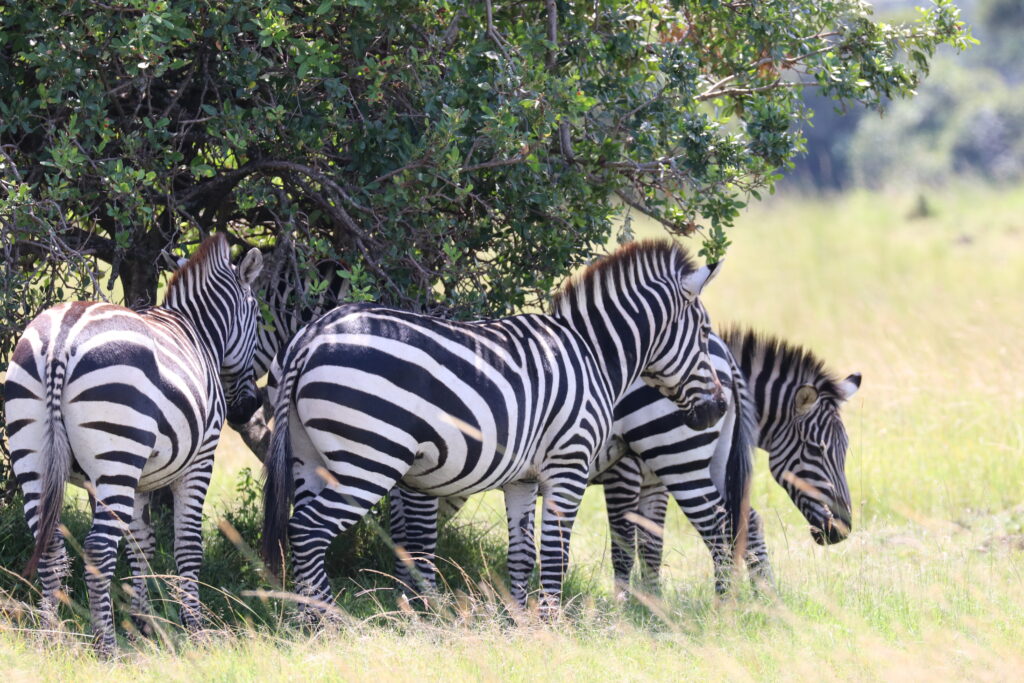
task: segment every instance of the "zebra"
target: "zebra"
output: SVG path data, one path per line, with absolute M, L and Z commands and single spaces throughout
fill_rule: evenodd
M 266 469 L 263 553 L 272 572 L 279 572 L 285 533 L 290 542 L 298 591 L 321 606 L 332 599 L 323 557 L 332 538 L 359 519 L 397 483 L 437 497 L 502 488 L 510 517 L 510 547 L 527 542 L 523 532 L 539 491 L 546 502 L 542 518 L 541 575 L 545 610 L 557 609 L 568 558 L 569 537 L 592 460 L 608 435 L 614 403 L 639 375 L 677 403 L 688 423 L 699 428 L 718 420 L 725 409 L 725 400 L 707 356 L 708 320 L 696 298 L 719 266 L 696 268 L 682 247 L 668 241 L 629 244 L 571 279 L 554 297 L 552 314 L 525 314 L 489 321 L 460 323 L 368 304 L 341 305 L 301 331 L 280 356 L 280 380 L 275 403 L 275 424 Z M 525 596 L 525 582 L 513 577 L 518 599 Z M 294 513 L 288 518 L 289 502 L 294 495 Z
M 86 579 L 95 644 L 101 654 L 110 655 L 116 644 L 110 590 L 120 538 L 128 532 L 133 587 L 132 614 L 140 631 L 147 632 L 148 597 L 144 572 L 153 552 L 153 533 L 145 513 L 150 491 L 169 484 L 174 492 L 175 557 L 181 580 L 181 621 L 189 631 L 201 627 L 197 579 L 202 557 L 201 516 L 222 420 L 245 421 L 258 405 L 252 363 L 259 310 L 250 288 L 263 263 L 259 250 L 251 249 L 236 267 L 231 264 L 227 238 L 220 233 L 205 240 L 191 259 L 169 280 L 163 305 L 138 311 L 101 302 L 64 302 L 41 313 L 28 326 L 12 353 L 5 386 L 8 438 L 14 475 L 23 493 L 25 518 L 35 537 L 35 547 L 24 573 L 29 577 L 37 568 L 42 585 L 41 612 L 46 623 L 55 623 L 57 603 L 68 569 L 68 558 L 59 524 L 66 481 L 87 488 L 94 503 L 91 528 L 83 545 L 87 562 Z
M 624 514 L 648 500 L 634 500 L 640 488 L 626 487 L 619 491 L 610 475 L 645 471 L 661 485 L 660 492 L 671 491 L 676 501 L 705 541 L 714 562 L 716 591 L 723 594 L 728 589 L 735 549 L 742 541 L 753 446 L 756 441 L 756 419 L 740 395 L 741 386 L 732 384 L 738 372 L 731 354 L 722 339 L 711 334 L 708 347 L 718 379 L 725 389 L 729 407 L 721 420 L 703 430 L 687 426 L 677 406 L 641 380 L 634 383 L 615 406 L 611 437 L 591 467 L 590 484 L 604 484 L 609 511 L 622 506 Z M 433 556 L 438 527 L 437 518 L 453 516 L 466 502 L 464 495 L 434 501 L 427 495 L 400 487 L 391 493 L 390 524 L 392 539 L 398 550 L 394 573 L 401 591 L 407 594 L 430 593 L 437 589 Z M 618 569 L 638 534 L 652 537 L 642 548 L 661 540 L 656 529 L 630 524 L 613 535 L 612 558 L 616 571 L 616 595 L 623 595 L 629 583 L 621 584 Z M 526 542 L 509 552 L 510 573 L 530 576 L 536 559 L 535 550 Z M 665 504 L 664 497 L 650 502 Z M 533 536 L 532 528 L 524 535 Z
M 839 409 L 860 389 L 861 373 L 853 373 L 842 379 L 827 370 L 824 362 L 808 350 L 797 345 L 747 329 L 732 327 L 721 335 L 735 369 L 734 379 L 742 404 L 757 421 L 757 445 L 768 452 L 770 470 L 774 479 L 783 487 L 810 526 L 811 538 L 821 546 L 842 542 L 852 530 L 850 495 L 845 473 L 845 460 L 849 442 Z M 613 544 L 613 564 L 617 587 L 627 586 L 634 561 L 634 538 L 642 560 L 641 573 L 649 588 L 657 587 L 662 555 L 662 535 L 643 531 L 663 529 L 669 490 L 643 462 L 643 451 L 635 444 L 629 444 L 629 453 L 602 475 L 612 538 L 625 540 Z M 762 523 L 758 512 L 750 507 L 745 560 L 752 580 L 773 583 Z M 647 520 L 638 525 L 632 520 Z

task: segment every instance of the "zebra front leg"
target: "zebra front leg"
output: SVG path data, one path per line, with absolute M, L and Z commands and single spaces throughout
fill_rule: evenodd
M 668 491 L 661 483 L 642 488 L 637 513 L 641 519 L 636 525 L 639 552 L 642 560 L 640 567 L 641 573 L 641 584 L 647 592 L 656 592 L 660 590 L 660 573 L 663 552 L 665 523 L 668 500 Z
M 526 607 L 529 580 L 536 563 L 536 551 L 534 525 L 534 518 L 538 493 L 538 485 L 536 481 L 507 483 L 502 489 L 504 493 L 509 535 L 509 545 L 507 563 L 511 596 L 521 609 Z
M 613 568 L 615 598 L 621 600 L 628 596 L 630 577 L 633 568 L 637 539 L 637 526 L 630 517 L 631 513 L 637 515 L 640 501 L 641 477 L 637 459 L 629 457 L 624 457 L 600 478 L 603 484 L 611 539 L 611 557 Z
M 439 498 L 413 490 L 403 490 L 396 487 L 392 492 L 392 513 L 395 513 L 396 501 L 398 506 L 398 516 L 393 518 L 393 538 L 396 525 L 400 527 L 397 537 L 401 539 L 401 545 L 396 538 L 396 575 L 404 593 L 412 592 L 408 597 L 425 597 L 436 591 L 435 553 L 437 539 Z
M 151 562 L 155 547 L 155 537 L 150 518 L 150 492 L 137 492 L 132 521 L 128 529 L 128 556 L 132 579 L 131 590 L 131 619 L 138 633 L 145 637 L 150 637 L 153 633 L 153 627 L 146 575 L 151 573 Z
M 755 590 L 768 589 L 774 589 L 775 583 L 773 572 L 768 556 L 764 533 L 763 522 L 760 515 L 751 507 L 749 513 L 748 540 L 746 554 L 746 562 L 749 576 Z
M 202 628 L 202 615 L 198 584 L 198 577 L 203 558 L 202 535 L 202 511 L 212 471 L 213 459 L 212 454 L 201 457 L 183 477 L 179 478 L 172 486 L 174 505 L 174 552 L 179 580 L 177 589 L 179 601 L 179 616 L 183 626 L 189 631 L 196 632 Z
M 541 565 L 540 580 L 542 592 L 541 601 L 542 616 L 552 617 L 560 607 L 564 580 L 568 570 L 571 533 L 587 482 L 588 469 L 585 459 L 581 468 L 574 470 L 563 470 L 558 477 L 542 488 L 543 502 L 541 517 Z

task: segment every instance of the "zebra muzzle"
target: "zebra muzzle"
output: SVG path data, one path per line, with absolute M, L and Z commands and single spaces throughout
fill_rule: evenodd
M 683 420 L 687 427 L 698 431 L 710 428 L 722 418 L 726 411 L 727 404 L 723 395 L 719 394 L 704 394 L 695 405 L 684 413 Z

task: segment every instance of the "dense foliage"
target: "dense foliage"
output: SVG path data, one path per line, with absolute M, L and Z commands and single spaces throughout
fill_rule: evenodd
M 811 86 L 830 98 L 871 106 L 912 93 L 938 44 L 962 47 L 970 41 L 952 3 L 940 0 L 904 26 L 875 22 L 869 4 L 853 0 L 625 2 L 453 3 L 442 0 L 321 0 L 216 2 L 208 0 L 41 1 L 0 5 L 0 359 L 5 358 L 19 330 L 43 305 L 63 297 L 109 297 L 117 281 L 127 304 L 150 303 L 157 293 L 161 250 L 186 250 L 210 230 L 228 230 L 236 242 L 269 246 L 283 230 L 293 232 L 306 261 L 338 259 L 350 296 L 460 317 L 494 314 L 537 304 L 562 277 L 607 242 L 615 215 L 632 209 L 653 216 L 674 233 L 703 235 L 705 255 L 716 260 L 728 244 L 724 230 L 749 198 L 771 189 L 803 144 L 795 124 L 808 115 L 798 93 Z

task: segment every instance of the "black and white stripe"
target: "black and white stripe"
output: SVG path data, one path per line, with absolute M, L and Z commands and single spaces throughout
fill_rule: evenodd
M 357 520 L 396 484 L 433 496 L 462 496 L 498 487 L 506 491 L 513 545 L 531 515 L 538 491 L 545 501 L 541 536 L 541 581 L 546 606 L 557 605 L 567 562 L 569 536 L 594 457 L 609 434 L 614 404 L 640 375 L 676 401 L 687 423 L 702 427 L 719 419 L 726 405 L 708 358 L 703 308 L 692 304 L 715 268 L 695 269 L 683 250 L 670 242 L 629 245 L 583 273 L 556 296 L 552 315 L 525 315 L 474 323 L 458 323 L 371 305 L 343 305 L 301 331 L 284 352 L 275 407 L 275 428 L 267 464 L 264 552 L 273 569 L 279 565 L 283 536 L 289 535 L 299 591 L 315 600 L 331 600 L 330 586 L 324 571 L 324 554 L 332 538 Z M 289 520 L 287 507 L 294 493 L 295 509 Z
M 714 367 L 728 399 L 728 409 L 722 419 L 704 430 L 689 427 L 677 406 L 642 381 L 635 382 L 615 406 L 611 437 L 591 467 L 590 484 L 603 484 L 613 531 L 612 557 L 619 592 L 626 590 L 635 546 L 660 554 L 661 534 L 657 527 L 636 523 L 634 515 L 664 517 L 668 490 L 701 535 L 713 556 L 717 591 L 725 592 L 731 572 L 733 551 L 745 527 L 746 498 L 756 426 L 754 415 L 745 410 L 732 377 L 738 374 L 725 343 L 712 335 L 709 348 Z M 400 584 L 424 592 L 434 589 L 434 575 L 430 557 L 422 554 L 436 536 L 436 502 L 417 492 L 395 490 L 391 499 L 391 528 L 393 540 L 401 548 L 395 572 Z M 529 576 L 535 561 L 532 527 L 522 530 L 518 545 L 510 546 L 509 573 Z M 454 514 L 464 503 L 466 498 L 456 497 L 442 500 L 443 513 Z M 645 479 L 652 479 L 658 488 L 640 489 Z M 417 576 L 412 575 L 411 557 Z
M 14 473 L 24 495 L 26 519 L 37 541 L 27 572 L 37 569 L 43 586 L 42 609 L 48 620 L 55 617 L 56 599 L 67 571 L 67 555 L 58 526 L 66 481 L 87 488 L 94 502 L 93 523 L 83 545 L 88 563 L 86 575 L 95 640 L 102 653 L 110 653 L 115 644 L 110 588 L 120 538 L 129 530 L 132 573 L 142 573 L 153 550 L 153 534 L 145 514 L 150 490 L 170 485 L 174 494 L 175 556 L 182 583 L 182 622 L 191 629 L 199 626 L 198 572 L 202 557 L 201 514 L 221 425 L 225 418 L 244 422 L 258 404 L 252 364 L 258 312 L 249 288 L 263 262 L 258 250 L 251 250 L 236 269 L 231 263 L 227 239 L 221 234 L 207 239 L 192 259 L 170 280 L 163 306 L 137 311 L 105 303 L 79 302 L 61 304 L 42 313 L 27 327 L 12 356 L 5 384 L 7 428 Z M 134 580 L 133 612 L 140 617 L 149 612 L 145 580 Z
M 758 422 L 757 445 L 768 452 L 770 471 L 810 524 L 812 538 L 819 544 L 837 543 L 845 539 L 852 528 L 850 498 L 845 472 L 845 462 L 848 440 L 839 409 L 858 389 L 862 378 L 857 372 L 841 380 L 826 370 L 823 362 L 803 348 L 747 330 L 731 329 L 723 335 L 734 364 L 734 384 L 742 403 Z M 643 528 L 663 529 L 668 491 L 654 473 L 643 466 L 640 456 L 625 458 L 605 474 L 606 497 L 613 490 L 616 504 L 609 500 L 609 517 L 614 537 L 629 535 L 631 514 L 641 517 Z M 772 581 L 762 522 L 756 510 L 749 509 L 746 561 L 751 577 Z M 639 537 L 638 549 L 642 560 L 642 574 L 656 584 L 661 562 L 661 539 L 658 535 Z M 613 554 L 617 582 L 628 582 L 633 562 L 633 552 Z

